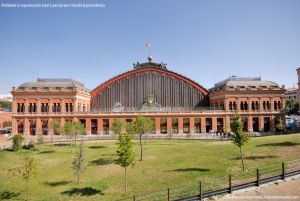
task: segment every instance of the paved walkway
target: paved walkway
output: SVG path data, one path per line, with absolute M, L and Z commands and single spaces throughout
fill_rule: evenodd
M 266 201 L 270 200 L 275 201 L 300 201 L 300 175 L 294 177 L 288 178 L 285 181 L 281 180 L 271 183 L 262 185 L 259 187 L 254 187 L 238 191 L 233 192 L 232 194 L 228 194 L 223 197 L 219 199 L 216 200 L 221 201 L 236 200 L 249 201 Z

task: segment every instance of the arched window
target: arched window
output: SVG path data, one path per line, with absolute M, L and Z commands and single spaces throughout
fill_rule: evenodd
M 233 105 L 231 101 L 229 103 L 229 110 L 233 110 Z
M 244 105 L 244 110 L 248 110 L 248 104 L 245 100 Z
M 235 100 L 233 103 L 233 110 L 236 110 L 237 108 Z

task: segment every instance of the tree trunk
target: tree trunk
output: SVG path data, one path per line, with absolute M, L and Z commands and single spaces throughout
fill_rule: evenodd
M 242 151 L 242 147 L 238 147 L 240 148 L 240 154 L 242 162 L 242 167 L 244 172 L 244 164 Z
M 51 134 L 51 144 L 53 147 L 53 135 L 54 131 L 52 131 Z
M 77 176 L 77 184 L 79 184 L 80 174 L 78 171 Z
M 125 172 L 125 195 L 127 192 L 127 168 L 126 167 L 124 168 Z
M 26 182 L 26 201 L 30 200 L 29 199 L 29 185 L 28 170 L 28 163 L 26 160 L 26 165 L 25 170 L 27 175 Z
M 72 154 L 72 138 L 70 138 L 71 151 Z
M 142 142 L 142 136 L 140 133 L 139 137 L 140 143 L 140 161 L 144 160 L 143 159 L 143 155 Z
M 27 196 L 26 200 L 29 201 L 29 179 L 27 179 L 26 184 L 26 198 Z

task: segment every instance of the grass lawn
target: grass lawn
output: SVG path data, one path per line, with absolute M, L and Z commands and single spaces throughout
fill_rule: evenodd
M 8 169 L 17 166 L 22 156 L 29 155 L 34 158 L 38 166 L 38 172 L 35 178 L 31 181 L 30 192 L 30 200 L 116 200 L 123 197 L 122 193 L 124 190 L 124 170 L 119 166 L 115 164 L 116 154 L 116 143 L 113 141 L 103 141 L 95 143 L 85 143 L 85 152 L 87 167 L 85 171 L 81 176 L 81 181 L 79 185 L 76 184 L 76 179 L 71 168 L 75 153 L 71 153 L 69 145 L 64 144 L 52 146 L 50 145 L 42 145 L 36 150 L 26 150 L 16 153 L 9 151 L 4 151 L 0 152 L 0 199 L 24 200 L 25 196 L 25 182 L 19 179 L 8 177 Z M 241 171 L 241 162 L 239 159 L 239 150 L 230 141 L 187 141 L 183 140 L 170 142 L 163 140 L 153 140 L 144 145 L 144 161 L 138 161 L 139 157 L 139 150 L 138 141 L 135 141 L 134 147 L 136 155 L 136 163 L 134 167 L 128 169 L 128 181 L 129 195 L 146 193 L 152 191 L 161 190 L 200 181 L 204 178 L 218 177 L 236 173 Z M 252 139 L 244 147 L 245 164 L 247 170 L 252 169 L 299 158 L 300 154 L 300 134 L 264 137 Z

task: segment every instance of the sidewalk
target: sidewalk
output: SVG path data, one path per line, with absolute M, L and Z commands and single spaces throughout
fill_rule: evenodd
M 219 201 L 237 200 L 248 201 L 265 201 L 269 200 L 276 201 L 280 201 L 284 200 L 288 201 L 292 200 L 296 201 L 300 201 L 300 175 L 299 175 L 292 177 L 288 178 L 285 180 L 279 180 L 272 183 L 266 184 L 264 184 L 259 187 L 252 187 L 247 189 L 236 191 L 231 194 L 228 194 L 221 198 L 217 199 Z

